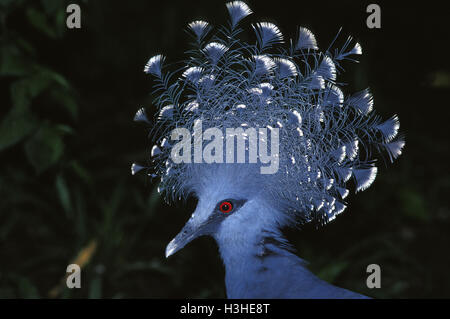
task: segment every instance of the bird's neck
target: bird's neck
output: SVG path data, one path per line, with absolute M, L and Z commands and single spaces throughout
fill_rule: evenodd
M 214 237 L 218 244 L 221 256 L 225 266 L 226 275 L 225 281 L 228 298 L 364 298 L 366 297 L 331 285 L 315 276 L 307 267 L 307 263 L 290 251 L 286 240 L 275 223 L 273 216 L 277 216 L 273 211 L 269 211 L 265 206 L 260 207 L 252 207 L 253 214 L 258 214 L 258 218 L 253 218 L 250 211 L 245 214 L 237 215 L 235 219 L 226 219 Z
M 216 238 L 219 248 L 221 256 L 225 266 L 226 276 L 225 280 L 228 298 L 267 298 L 266 293 L 272 290 L 271 285 L 277 285 L 277 289 L 284 291 L 288 291 L 289 287 L 285 287 L 281 288 L 280 285 L 290 285 L 283 278 L 288 270 L 295 269 L 299 276 L 308 277 L 314 277 L 307 269 L 303 260 L 290 252 L 286 241 L 279 230 L 261 225 L 250 225 L 244 229 L 241 227 L 239 232 L 229 233 L 229 236 L 223 236 Z M 266 278 L 271 278 L 270 282 Z
M 281 250 L 285 251 L 286 249 L 282 245 L 285 241 L 280 232 L 272 230 L 262 229 L 256 231 L 251 228 L 246 228 L 229 236 L 216 238 L 223 261 L 228 271 L 233 271 L 237 268 L 249 266 L 248 261 L 255 261 L 259 259 L 263 259 L 267 256 L 272 255 L 274 250 L 280 251 Z M 279 245 L 274 249 L 273 245 Z M 254 264 L 257 266 L 258 262 Z

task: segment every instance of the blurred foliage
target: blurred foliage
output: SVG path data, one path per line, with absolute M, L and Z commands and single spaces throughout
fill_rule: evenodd
M 186 46 L 186 35 L 181 31 L 191 19 L 208 18 L 225 21 L 225 9 L 210 1 L 153 3 L 145 1 L 123 2 L 89 1 L 78 2 L 82 9 L 82 29 L 69 31 L 65 26 L 67 1 L 45 0 L 38 1 L 0 0 L 1 45 L 0 58 L 0 200 L 0 298 L 25 298 L 224 297 L 224 271 L 213 239 L 199 239 L 168 260 L 164 258 L 164 247 L 182 226 L 195 203 L 170 207 L 161 202 L 154 185 L 145 178 L 128 176 L 131 162 L 148 157 L 145 129 L 132 123 L 134 112 L 142 105 L 151 106 L 149 94 L 152 83 L 141 71 L 148 57 L 163 51 L 173 60 L 181 58 Z M 258 17 L 272 17 L 280 22 L 282 30 L 294 30 L 299 23 L 313 29 L 321 43 L 328 43 L 341 25 L 362 42 L 366 55 L 358 66 L 348 72 L 349 89 L 361 89 L 370 84 L 375 96 L 377 110 L 386 116 L 398 111 L 407 142 L 404 156 L 387 170 L 381 169 L 376 183 L 366 192 L 351 197 L 348 210 L 333 223 L 319 230 L 307 224 L 300 230 L 286 230 L 286 235 L 319 276 L 337 285 L 379 298 L 450 297 L 450 258 L 448 254 L 450 215 L 448 200 L 450 189 L 447 119 L 443 109 L 449 93 L 447 60 L 439 59 L 440 45 L 448 39 L 447 28 L 439 26 L 438 12 L 428 12 L 428 20 L 418 29 L 414 24 L 419 13 L 406 8 L 383 4 L 383 31 L 368 30 L 364 25 L 366 3 L 346 1 L 322 3 L 303 3 L 300 11 L 293 2 L 281 1 L 276 7 L 265 1 L 249 1 Z M 64 285 L 66 266 L 73 261 L 82 265 L 82 288 L 69 290 Z M 380 264 L 382 271 L 382 288 L 371 290 L 366 287 L 366 266 L 373 263 Z M 410 48 L 411 43 L 434 33 L 436 48 L 429 51 L 427 60 Z M 390 56 L 392 47 L 409 52 L 402 59 Z M 411 20 L 400 24 L 396 16 L 409 15 Z

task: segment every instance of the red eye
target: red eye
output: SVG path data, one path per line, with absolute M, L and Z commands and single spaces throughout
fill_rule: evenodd
M 229 213 L 233 210 L 233 206 L 231 202 L 227 201 L 225 201 L 220 204 L 219 208 L 222 213 Z

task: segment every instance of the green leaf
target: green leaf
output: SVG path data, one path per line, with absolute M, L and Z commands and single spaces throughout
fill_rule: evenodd
M 85 167 L 81 165 L 78 161 L 75 160 L 70 163 L 70 165 L 71 167 L 75 173 L 76 174 L 85 182 L 90 185 L 94 184 L 90 173 Z
M 23 298 L 28 299 L 34 299 L 39 298 L 39 295 L 38 290 L 34 284 L 28 279 L 24 277 L 20 277 L 18 280 L 19 295 Z
M 69 126 L 64 124 L 56 124 L 55 127 L 62 135 L 66 135 L 67 134 L 71 135 L 75 134 L 75 132 L 72 127 Z
M 56 128 L 49 125 L 44 125 L 37 131 L 35 135 L 30 138 L 25 145 L 25 151 L 28 159 L 38 174 L 41 173 L 57 162 L 61 157 L 64 151 L 64 144 L 60 132 Z
M 29 21 L 31 25 L 46 35 L 51 38 L 55 38 L 56 37 L 56 33 L 55 33 L 53 28 L 49 23 L 46 15 L 43 13 L 31 7 L 30 7 L 26 10 L 26 14 Z
M 411 189 L 402 189 L 400 193 L 400 199 L 402 203 L 402 210 L 403 214 L 418 220 L 425 221 L 429 220 L 430 217 L 427 211 L 426 205 L 424 199 L 422 195 L 416 191 Z
M 56 12 L 55 17 L 55 27 L 57 34 L 58 37 L 62 37 L 67 29 L 66 24 L 66 14 L 65 10 L 61 10 L 61 11 Z M 54 0 L 51 1 L 54 2 Z
M 41 0 L 42 5 L 46 13 L 52 15 L 57 13 L 61 11 L 65 12 L 65 8 L 64 3 L 63 1 L 45 0 Z
M 55 184 L 59 199 L 62 206 L 67 216 L 71 216 L 70 215 L 72 211 L 72 206 L 69 188 L 68 188 L 65 180 L 63 176 L 62 175 L 58 175 L 55 181 Z
M 78 116 L 78 106 L 77 104 L 71 95 L 67 92 L 63 91 L 60 89 L 53 89 L 50 93 L 51 98 L 66 110 L 74 120 L 76 120 Z
M 34 59 L 36 52 L 36 48 L 34 48 L 32 44 L 25 39 L 23 38 L 17 37 L 15 40 L 15 42 L 20 50 L 25 52 L 27 55 L 28 60 L 30 58 L 30 54 Z
M 21 107 L 17 106 L 12 108 L 10 112 L 4 118 L 0 125 L 0 151 L 14 145 L 19 142 L 28 135 L 35 129 L 37 125 L 37 121 L 27 107 Z
M 0 55 L 0 75 L 5 76 L 19 76 L 27 74 L 31 70 L 31 65 L 30 61 L 23 57 L 20 51 L 17 47 L 10 45 L 6 45 L 1 48 Z
M 50 85 L 50 79 L 43 74 L 38 74 L 25 78 L 15 82 L 11 86 L 11 98 L 14 105 L 24 106 L 28 106 L 33 98 L 37 97 L 41 93 Z
M 42 76 L 51 80 L 57 83 L 61 86 L 66 89 L 70 89 L 71 87 L 69 83 L 65 78 L 64 76 L 50 69 L 41 67 L 38 70 L 38 71 Z
M 331 283 L 335 281 L 337 278 L 342 272 L 342 271 L 346 269 L 348 265 L 348 261 L 343 261 L 339 262 L 335 262 L 330 264 L 325 267 L 318 273 L 318 277 L 319 277 L 324 280 Z
M 98 299 L 102 297 L 102 279 L 100 276 L 96 276 L 91 282 L 89 289 L 89 299 Z

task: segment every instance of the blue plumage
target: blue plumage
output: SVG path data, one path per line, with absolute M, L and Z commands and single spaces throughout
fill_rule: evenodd
M 247 212 L 260 206 L 254 201 L 258 198 L 272 208 L 264 216 L 263 209 L 258 208 L 259 214 L 252 215 L 256 224 L 253 237 L 246 238 L 253 232 L 244 235 L 233 228 L 247 220 L 244 213 L 239 217 L 232 216 L 215 228 L 208 227 L 208 234 L 214 235 L 221 248 L 222 256 L 227 261 L 228 249 L 223 239 L 233 233 L 235 237 L 242 236 L 257 245 L 261 239 L 259 232 L 269 229 L 281 239 L 276 230 L 283 226 L 319 219 L 323 224 L 331 220 L 346 209 L 345 199 L 349 193 L 349 181 L 353 180 L 356 192 L 366 190 L 373 182 L 378 172 L 372 151 L 387 152 L 391 161 L 400 156 L 404 140 L 398 137 L 399 121 L 397 115 L 383 122 L 373 111 L 374 98 L 368 89 L 351 94 L 344 94 L 339 78 L 345 60 L 353 61 L 362 51 L 361 46 L 349 37 L 342 48 L 323 52 L 319 50 L 316 38 L 310 30 L 300 27 L 295 41 L 286 41 L 278 26 L 268 22 L 260 22 L 252 25 L 257 38 L 257 43 L 247 43 L 237 38 L 242 31 L 239 22 L 253 12 L 243 1 L 233 1 L 226 4 L 230 17 L 230 23 L 213 34 L 211 25 L 200 19 L 187 25 L 195 37 L 194 49 L 189 51 L 190 57 L 185 62 L 185 67 L 172 73 L 167 71 L 164 65 L 165 57 L 158 54 L 149 60 L 143 71 L 156 77 L 156 104 L 158 111 L 151 132 L 156 144 L 152 149 L 153 174 L 160 177 L 159 190 L 168 200 L 193 195 L 201 201 L 196 211 L 202 217 L 192 217 L 193 223 L 202 218 L 198 225 L 206 223 L 215 207 L 204 198 L 219 200 L 227 194 L 248 202 L 239 209 Z M 182 127 L 192 131 L 200 119 L 204 128 L 263 127 L 278 128 L 280 133 L 279 158 L 279 169 L 275 174 L 261 175 L 253 164 L 238 165 L 195 163 L 175 163 L 171 158 L 170 133 L 172 129 Z M 136 121 L 145 121 L 145 113 L 141 108 L 135 117 Z M 183 245 L 172 243 L 168 249 L 168 256 Z M 246 296 L 239 286 L 236 295 Z M 133 165 L 133 173 L 143 168 Z M 248 246 L 236 248 L 243 251 Z M 211 194 L 208 186 L 216 191 Z
M 242 31 L 237 24 L 252 12 L 245 3 L 238 1 L 227 2 L 231 20 L 230 26 L 221 28 L 208 42 L 203 41 L 212 28 L 207 22 L 198 20 L 188 24 L 198 42 L 180 75 L 162 72 L 165 56 L 157 55 L 149 59 L 144 72 L 154 75 L 159 81 L 156 91 L 160 93 L 156 104 L 160 110 L 155 125 L 159 134 L 154 137 L 159 143 L 171 129 L 182 126 L 192 130 L 195 120 L 202 119 L 204 127 L 238 127 L 244 123 L 251 127 L 279 126 L 281 137 L 280 162 L 282 169 L 274 176 L 266 176 L 276 198 L 278 189 L 283 189 L 283 201 L 304 220 L 310 220 L 322 211 L 313 203 L 333 198 L 338 201 L 344 200 L 336 187 L 344 188 L 352 175 L 356 185 L 356 190 L 363 190 L 370 186 L 376 175 L 372 158 L 363 154 L 372 154 L 372 149 L 386 151 L 391 161 L 400 155 L 404 142 L 400 139 L 395 140 L 400 123 L 396 115 L 383 123 L 373 112 L 374 98 L 368 89 L 345 96 L 337 79 L 344 61 L 362 53 L 361 45 L 356 42 L 350 50 L 351 37 L 340 50 L 319 52 L 315 36 L 307 28 L 299 28 L 297 40 L 286 48 L 283 44 L 283 35 L 276 25 L 266 22 L 254 23 L 253 27 L 257 37 L 257 44 L 245 43 L 235 37 Z M 189 175 L 190 165 L 175 165 L 170 162 L 170 149 L 166 148 L 155 161 L 155 173 L 163 178 L 160 189 L 170 198 L 189 193 L 184 184 L 173 180 Z M 292 123 L 292 112 L 298 113 L 297 130 L 300 134 L 294 134 L 291 126 L 282 124 Z M 323 186 L 322 179 L 334 179 L 334 184 L 328 188 Z M 166 175 L 167 165 L 171 166 L 172 176 Z M 143 120 L 140 110 L 135 119 Z M 315 177 L 320 172 L 320 178 Z

